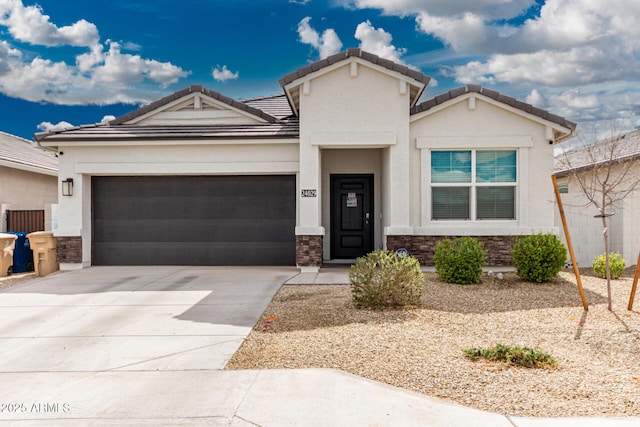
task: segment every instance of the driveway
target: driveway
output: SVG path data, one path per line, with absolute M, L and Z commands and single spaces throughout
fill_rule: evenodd
M 97 267 L 58 274 L 34 280 L 0 292 L 0 405 L 0 422 L 8 419 L 24 419 L 27 414 L 34 416 L 39 404 L 51 403 L 51 412 L 63 412 L 65 403 L 71 411 L 87 412 L 81 409 L 96 392 L 99 397 L 90 405 L 109 406 L 132 386 L 136 396 L 153 395 L 154 388 L 163 386 L 152 378 L 162 371 L 174 389 L 194 386 L 203 372 L 222 369 L 255 324 L 279 287 L 298 272 L 296 268 L 260 267 L 243 268 L 227 267 Z M 129 372 L 137 375 L 106 375 L 106 373 Z M 111 378 L 110 382 L 95 381 L 100 378 Z M 20 405 L 9 408 L 7 404 Z
M 0 342 L 2 358 L 2 372 L 57 372 L 134 370 L 139 371 L 213 369 L 222 369 L 254 325 L 281 284 L 297 273 L 293 268 L 163 267 L 97 267 L 45 277 L 17 286 L 0 293 Z

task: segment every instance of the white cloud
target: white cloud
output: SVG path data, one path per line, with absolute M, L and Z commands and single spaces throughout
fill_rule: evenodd
M 165 87 L 176 82 L 190 73 L 168 62 L 162 62 L 137 55 L 122 53 L 120 43 L 107 40 L 105 45 L 100 44 L 97 28 L 93 24 L 81 20 L 70 26 L 57 27 L 39 6 L 24 6 L 20 0 L 0 0 L 0 26 L 6 26 L 13 37 L 20 41 L 47 46 L 60 45 L 87 47 L 87 52 L 76 55 L 74 65 L 21 52 L 6 41 L 0 41 L 0 74 L 2 81 L 0 92 L 8 96 L 35 102 L 47 102 L 66 105 L 129 103 L 136 104 L 150 101 L 158 97 L 157 85 Z M 130 50 L 138 45 L 129 45 Z
M 289 3 L 297 4 L 301 5 L 305 5 L 311 2 L 311 0 L 289 0 Z
M 450 16 L 458 16 L 468 12 L 495 20 L 512 18 L 520 15 L 534 4 L 536 0 L 428 0 L 343 0 L 342 2 L 346 7 L 363 9 L 370 8 L 382 10 L 385 14 L 404 16 L 425 12 L 431 15 L 443 17 Z
M 101 119 L 100 124 L 106 124 L 111 121 L 116 119 L 117 118 L 113 115 L 106 115 Z
M 357 26 L 354 37 L 360 41 L 360 48 L 365 51 L 372 53 L 386 59 L 399 63 L 405 63 L 399 58 L 407 51 L 404 49 L 399 49 L 392 45 L 392 36 L 382 28 L 376 29 L 368 20 L 361 23 Z
M 66 129 L 75 127 L 70 123 L 65 121 L 61 121 L 56 124 L 46 121 L 44 121 L 37 125 L 37 129 L 46 132 L 60 131 Z
M 228 70 L 226 65 L 221 66 L 223 67 L 218 66 L 214 68 L 212 72 L 212 76 L 216 81 L 223 82 L 236 79 L 239 77 L 239 72 L 232 72 Z
M 542 108 L 543 109 L 547 108 L 547 101 L 543 94 L 541 94 L 539 90 L 535 89 L 533 89 L 528 96 L 527 96 L 525 101 L 530 104 L 538 108 Z
M 169 63 L 163 63 L 155 60 L 145 59 L 138 55 L 125 54 L 121 53 L 120 44 L 116 42 L 109 42 L 109 50 L 101 57 L 102 63 L 95 66 L 91 69 L 93 82 L 104 83 L 129 84 L 142 82 L 143 80 L 148 79 L 165 86 L 176 82 L 180 77 L 184 77 L 188 74 L 180 68 Z
M 342 43 L 334 29 L 326 29 L 321 35 L 308 24 L 312 17 L 305 17 L 299 22 L 297 30 L 299 37 L 299 41 L 305 44 L 308 44 L 318 50 L 320 59 L 322 59 L 339 52 L 342 48 Z
M 74 65 L 37 57 L 29 60 L 11 50 L 7 43 L 0 43 L 0 72 L 3 83 L 0 87 L 2 93 L 9 96 L 35 102 L 48 102 L 65 105 L 73 105 L 127 103 L 135 104 L 150 101 L 159 96 L 159 92 L 152 88 L 146 87 L 143 83 L 148 82 L 164 87 L 189 74 L 180 68 L 171 64 L 143 58 L 138 55 L 122 54 L 117 43 L 111 42 L 107 52 L 103 52 L 101 47 L 96 48 L 89 53 L 78 56 Z
M 95 25 L 82 19 L 69 26 L 58 27 L 50 21 L 50 17 L 44 14 L 42 9 L 39 5 L 29 6 L 24 6 L 21 0 L 0 0 L 0 25 L 8 27 L 10 34 L 17 40 L 36 45 L 53 46 L 69 45 L 74 46 L 93 46 L 99 42 L 99 34 Z

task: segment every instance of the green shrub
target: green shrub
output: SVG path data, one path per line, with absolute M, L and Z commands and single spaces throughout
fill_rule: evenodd
M 510 365 L 514 365 L 532 368 L 547 367 L 554 367 L 558 365 L 550 354 L 541 352 L 532 348 L 506 345 L 502 344 L 498 344 L 492 348 L 473 348 L 463 350 L 467 358 L 474 360 L 481 358 L 492 361 L 502 362 Z
M 539 234 L 526 236 L 517 238 L 512 251 L 512 257 L 516 270 L 518 276 L 525 280 L 539 283 L 548 282 L 562 270 L 566 262 L 567 251 L 565 247 L 558 237 L 552 234 L 543 234 Z
M 464 284 L 481 283 L 482 267 L 486 259 L 486 252 L 483 246 L 477 239 L 465 236 L 454 239 L 443 239 L 437 243 L 434 255 L 434 260 L 436 272 L 441 280 L 448 283 Z
M 622 274 L 624 270 L 625 266 L 625 261 L 620 253 L 615 252 L 611 252 L 609 256 L 610 274 L 612 279 L 618 279 Z M 593 270 L 598 276 L 602 278 L 606 278 L 606 260 L 604 254 L 593 260 L 592 266 Z
M 356 307 L 384 308 L 397 306 L 420 305 L 424 288 L 425 278 L 421 270 L 419 262 L 415 257 L 397 254 L 393 251 L 378 250 L 358 259 L 349 272 L 353 302 Z

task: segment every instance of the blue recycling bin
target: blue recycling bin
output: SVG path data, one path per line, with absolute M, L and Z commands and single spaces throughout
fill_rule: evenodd
M 29 232 L 8 232 L 8 234 L 12 234 L 17 236 L 13 256 L 13 262 L 12 273 L 21 273 L 34 270 L 33 255 L 28 238 L 26 237 Z

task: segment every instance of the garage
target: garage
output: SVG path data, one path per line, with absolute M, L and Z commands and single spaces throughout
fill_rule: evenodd
M 92 265 L 295 265 L 295 225 L 296 221 L 295 194 L 296 184 L 294 175 L 270 176 L 93 176 L 92 181 Z

